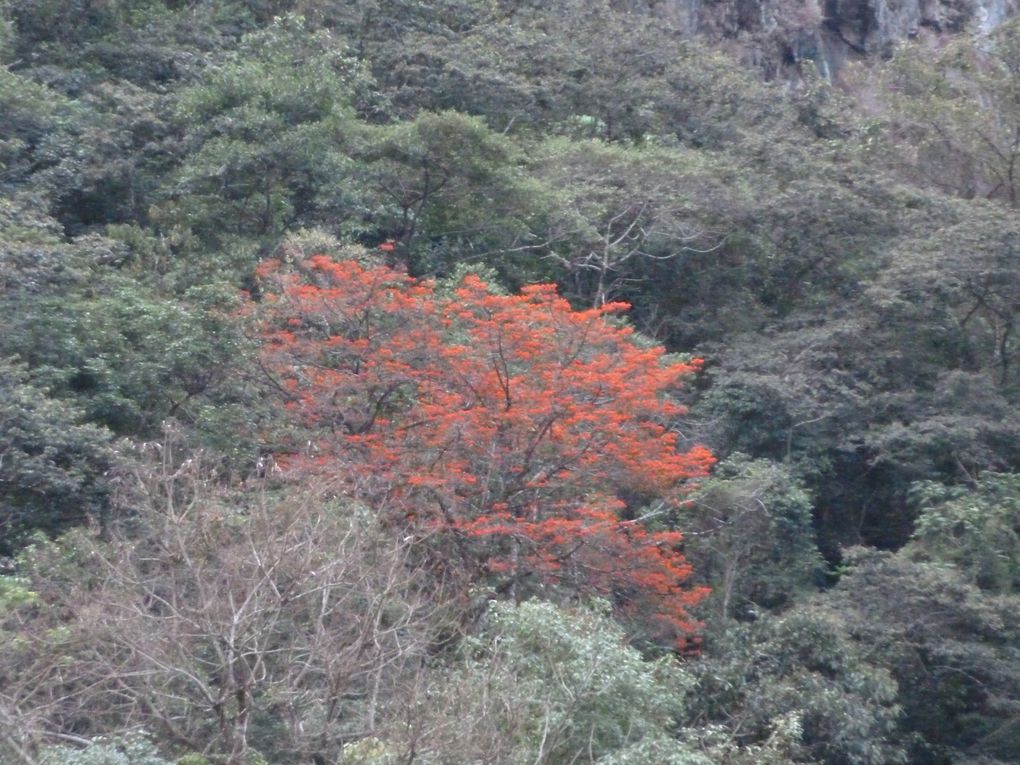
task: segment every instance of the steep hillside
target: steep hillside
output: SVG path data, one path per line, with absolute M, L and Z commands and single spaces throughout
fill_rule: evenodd
M 615 2 L 607 0 L 0 0 L 0 751 L 0 765 L 468 765 L 786 765 L 1011 764 L 1020 750 L 1020 27 L 1010 3 Z

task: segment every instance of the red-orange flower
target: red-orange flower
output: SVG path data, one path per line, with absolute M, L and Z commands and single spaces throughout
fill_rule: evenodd
M 689 480 L 706 474 L 714 459 L 704 447 L 680 450 L 671 423 L 683 410 L 669 394 L 701 364 L 667 360 L 663 349 L 635 344 L 632 330 L 611 317 L 627 308 L 619 303 L 576 312 L 550 285 L 534 285 L 515 296 L 493 294 L 477 276 L 467 276 L 451 294 L 386 268 L 370 268 L 317 256 L 288 275 L 263 268 L 280 299 L 264 302 L 264 363 L 293 395 L 290 401 L 307 432 L 299 439 L 304 451 L 290 459 L 293 469 L 330 477 L 342 491 L 379 507 L 387 522 L 407 525 L 437 546 L 437 560 L 506 589 L 542 584 L 549 591 L 600 593 L 661 637 L 682 635 L 694 628 L 686 609 L 705 595 L 684 585 L 689 573 L 676 531 L 651 529 L 627 518 L 654 501 L 659 517 L 680 506 Z

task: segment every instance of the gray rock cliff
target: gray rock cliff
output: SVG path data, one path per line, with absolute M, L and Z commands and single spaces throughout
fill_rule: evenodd
M 823 77 L 836 80 L 846 61 L 864 57 L 889 55 L 896 44 L 904 40 L 970 31 L 987 35 L 1005 20 L 1020 14 L 1020 0 L 636 0 L 622 3 L 660 16 L 688 35 L 705 37 L 728 48 L 771 78 L 788 77 L 812 63 Z

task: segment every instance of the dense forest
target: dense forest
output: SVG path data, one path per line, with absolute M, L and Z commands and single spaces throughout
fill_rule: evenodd
M 832 2 L 527 0 L 0 0 L 0 704 L 2 765 L 516 765 L 1006 764 L 1020 752 L 1020 31 L 1009 4 Z

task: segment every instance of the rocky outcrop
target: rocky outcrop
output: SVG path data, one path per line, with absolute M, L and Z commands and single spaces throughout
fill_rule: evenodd
M 827 79 L 837 79 L 846 61 L 863 57 L 889 55 L 898 42 L 922 36 L 932 36 L 970 31 L 987 35 L 1006 19 L 1020 14 L 1020 0 L 640 0 L 628 5 L 645 9 L 662 17 L 686 34 L 706 37 L 731 49 L 771 78 L 791 76 L 811 64 Z

